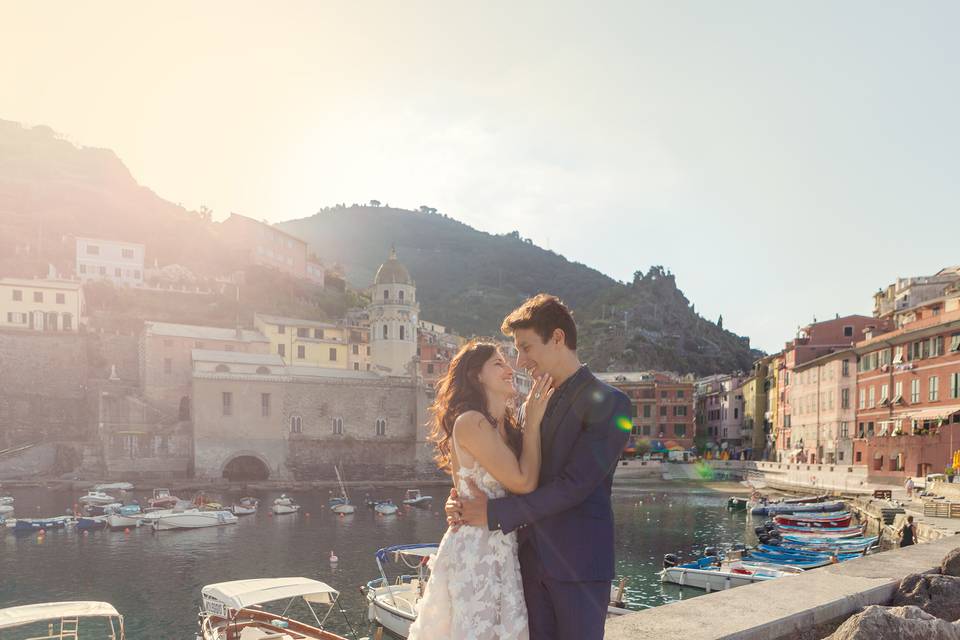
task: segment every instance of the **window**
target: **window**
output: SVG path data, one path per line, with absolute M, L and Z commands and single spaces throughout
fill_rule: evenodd
M 894 354 L 893 364 L 903 364 L 903 354 L 904 350 L 902 345 L 895 347 Z
M 234 346 L 230 344 L 226 344 L 228 345 L 224 345 L 224 350 L 228 352 L 233 352 L 234 350 Z
M 673 415 L 676 416 L 687 416 L 687 406 L 674 406 Z
M 62 326 L 63 330 L 72 330 L 72 314 L 68 313 L 64 313 L 62 316 Z
M 79 266 L 79 271 L 82 275 L 87 273 L 87 265 L 83 263 L 82 262 Z
M 305 346 L 303 345 L 298 345 L 297 348 L 297 358 L 300 359 L 305 359 Z
M 163 370 L 164 374 L 172 374 L 172 358 L 164 358 L 163 363 Z
M 875 396 L 876 388 L 874 385 L 869 388 L 869 399 L 868 406 L 872 408 L 876 406 Z
M 866 406 L 866 394 L 865 389 L 860 389 L 859 392 L 859 406 L 858 404 L 859 409 L 864 409 Z
M 841 389 L 841 409 L 849 409 L 849 389 Z
M 286 333 L 285 329 L 286 329 L 285 325 L 281 324 L 277 324 L 277 333 L 280 334 L 284 334 Z
M 271 372 L 269 368 L 265 366 L 260 366 L 256 368 L 256 373 L 260 375 L 269 375 Z
M 843 439 L 847 439 L 849 436 L 849 423 L 845 421 L 840 423 L 840 437 Z
M 648 404 L 644 404 L 646 405 L 643 405 L 643 417 L 645 418 L 649 418 L 651 417 L 652 409 L 652 405 Z
M 678 423 L 674 425 L 674 435 L 677 437 L 684 437 L 686 434 L 686 425 L 684 424 Z
M 960 333 L 955 333 L 957 334 L 952 334 L 951 338 L 951 342 L 950 351 L 955 352 L 960 351 Z
M 122 249 L 122 257 L 125 259 L 133 259 L 134 257 L 134 250 L 125 248 L 126 249 Z
M 855 454 L 855 462 L 860 463 L 862 460 L 862 452 L 858 450 Z
M 277 347 L 277 352 L 281 357 L 285 357 L 285 345 L 283 344 L 278 344 Z
M 644 425 L 641 427 L 642 435 L 649 436 L 651 435 L 651 429 L 650 425 Z
M 57 293 L 55 299 L 56 300 L 56 304 L 65 304 L 65 294 L 61 293 Z
M 232 416 L 232 392 L 222 392 L 222 416 Z
M 12 293 L 12 297 L 13 301 L 22 301 L 23 297 L 23 293 L 22 290 L 13 290 Z
M 928 398 L 930 402 L 935 402 L 939 400 L 939 393 L 938 386 L 939 378 L 935 376 L 929 378 L 928 385 Z
M 893 401 L 894 404 L 902 401 L 903 395 L 903 382 L 898 380 L 895 384 L 895 389 Z
M 403 302 L 404 300 L 404 291 L 402 290 L 401 289 L 398 293 L 398 298 L 400 302 Z
M 99 266 L 98 269 L 98 273 L 103 276 L 107 275 L 106 274 L 106 267 L 104 266 Z
M 376 421 L 376 436 L 384 436 L 386 427 L 386 420 L 379 417 Z
M 387 339 L 388 337 L 388 327 L 385 323 L 382 328 L 382 333 L 383 339 Z
M 366 348 L 366 355 L 369 356 L 371 355 L 371 347 L 368 345 Z
M 317 339 L 323 339 L 324 337 L 324 330 L 321 328 L 315 328 L 314 331 L 314 338 Z
M 881 405 L 887 402 L 889 399 L 888 391 L 889 393 L 889 388 L 887 384 L 881 385 L 880 397 L 880 401 Z
M 299 337 L 308 338 L 309 336 L 309 330 L 308 328 L 304 328 L 300 327 L 302 328 L 297 328 L 297 336 Z
M 35 291 L 33 294 L 33 301 L 38 303 L 42 303 L 44 298 L 43 297 L 43 292 Z
M 221 373 L 226 373 L 230 372 L 230 368 L 225 364 L 219 364 L 215 367 L 215 371 Z
M 389 300 L 389 291 L 386 289 L 384 289 L 383 292 L 383 300 Z
M 402 324 L 399 328 L 399 339 L 404 341 L 405 337 L 405 328 Z
M 843 327 L 843 333 L 844 337 L 853 337 L 854 333 L 854 327 L 849 325 L 847 325 Z
M 329 359 L 332 363 L 333 362 L 337 361 L 337 352 L 336 348 L 330 348 L 329 351 Z
M 663 399 L 669 398 L 668 397 L 668 392 L 666 391 L 661 391 L 660 397 Z
M 354 362 L 353 365 L 353 370 L 355 371 L 359 371 L 359 362 Z
M 434 364 L 430 363 L 431 364 L 427 364 L 427 373 L 430 374 L 434 374 Z
M 87 255 L 99 255 L 100 253 L 98 245 L 86 245 L 86 251 Z
M 931 343 L 930 352 L 930 356 L 935 357 L 943 355 L 944 340 L 942 336 L 938 336 L 930 339 L 930 345 Z
M 141 274 L 140 270 L 134 270 L 134 278 L 139 280 L 140 278 L 141 280 Z
M 920 383 L 919 379 L 915 379 L 911 381 L 911 403 L 919 403 L 920 399 Z
M 843 359 L 841 365 L 842 369 L 841 374 L 846 377 L 849 376 L 849 371 L 850 367 L 849 366 L 850 362 L 849 359 Z
M 270 417 L 271 401 L 271 393 L 261 393 L 261 417 Z
M 685 393 L 684 390 L 677 390 L 676 394 L 676 398 L 681 399 L 685 397 Z
M 667 416 L 667 412 L 668 408 L 665 406 L 661 406 L 659 412 L 660 416 Z
M 334 417 L 333 420 L 333 435 L 343 435 L 343 419 L 340 417 Z
M 738 419 L 739 417 L 739 408 L 735 407 L 734 410 L 734 419 Z
M 960 373 L 954 373 L 950 375 L 951 385 L 951 398 L 955 399 L 960 397 Z
M 290 419 L 290 433 L 302 433 L 302 416 L 296 415 L 292 415 Z
M 114 272 L 115 277 L 122 277 L 122 269 L 120 268 L 116 268 L 115 267 Z

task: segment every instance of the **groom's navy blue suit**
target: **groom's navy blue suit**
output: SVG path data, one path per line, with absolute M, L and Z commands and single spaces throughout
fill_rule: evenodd
M 598 380 L 585 365 L 556 389 L 547 407 L 541 426 L 542 461 L 538 489 L 529 494 L 504 497 L 489 501 L 487 511 L 489 528 L 507 533 L 519 529 L 519 554 L 530 624 L 530 640 L 598 640 L 602 638 L 614 569 L 614 522 L 610 498 L 613 475 L 618 460 L 629 438 L 631 421 L 631 403 L 624 393 Z

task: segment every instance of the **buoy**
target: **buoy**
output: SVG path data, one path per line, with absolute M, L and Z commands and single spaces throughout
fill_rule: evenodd
M 305 515 L 305 517 L 310 517 L 310 513 L 308 512 L 306 512 Z
M 339 513 L 339 516 L 342 520 L 345 516 L 345 514 L 343 513 Z
M 330 564 L 334 564 L 338 563 L 338 558 L 335 554 L 333 550 L 331 550 L 329 558 Z
M 38 533 L 38 536 L 42 537 L 46 535 L 46 533 L 44 529 L 40 529 Z
M 83 534 L 85 537 L 88 536 L 89 532 L 88 530 L 85 530 L 84 529 Z
M 128 535 L 130 534 L 130 530 L 129 527 L 127 527 L 124 529 L 124 533 Z

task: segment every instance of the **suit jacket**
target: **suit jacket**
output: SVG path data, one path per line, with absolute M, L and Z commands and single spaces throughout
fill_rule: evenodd
M 579 370 L 553 406 L 548 408 L 541 429 L 542 458 L 539 488 L 527 495 L 513 495 L 489 501 L 487 509 L 489 529 L 508 533 L 526 525 L 526 531 L 521 531 L 521 543 L 534 545 L 546 577 L 562 581 L 591 581 L 612 580 L 614 576 L 614 521 L 610 500 L 613 472 L 630 435 L 631 405 L 626 395 L 599 380 L 584 366 Z

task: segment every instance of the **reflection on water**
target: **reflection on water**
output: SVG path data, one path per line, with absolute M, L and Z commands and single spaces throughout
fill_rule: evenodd
M 272 516 L 267 507 L 279 493 L 260 492 L 261 509 L 257 515 L 241 517 L 237 525 L 198 530 L 154 532 L 146 528 L 84 534 L 69 530 L 50 531 L 45 538 L 0 533 L 0 607 L 54 600 L 83 599 L 111 601 L 125 617 L 130 639 L 172 638 L 185 640 L 194 638 L 200 589 L 204 584 L 237 579 L 299 575 L 325 581 L 341 591 L 341 602 L 348 619 L 336 612 L 328 624 L 333 630 L 350 637 L 351 626 L 363 635 L 373 632 L 366 623 L 366 606 L 358 587 L 377 575 L 373 554 L 378 548 L 392 544 L 439 541 L 446 524 L 439 511 L 444 488 L 431 489 L 437 498 L 434 510 L 406 509 L 398 516 L 381 516 L 361 506 L 353 516 L 338 517 L 326 507 L 327 491 L 293 495 L 304 508 L 298 515 Z M 726 511 L 726 496 L 699 488 L 625 483 L 615 485 L 618 573 L 628 577 L 625 599 L 629 608 L 649 607 L 702 593 L 660 583 L 658 575 L 664 553 L 698 554 L 707 546 L 744 541 L 753 531 L 745 513 Z M 17 515 L 26 517 L 64 513 L 78 495 L 36 489 L 10 491 L 16 498 Z M 386 489 L 371 492 L 378 498 L 402 499 L 402 490 Z M 239 498 L 240 493 L 207 496 L 226 505 Z M 332 567 L 328 559 L 332 549 L 340 560 Z M 142 501 L 142 491 L 133 494 Z

